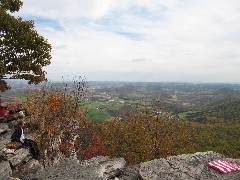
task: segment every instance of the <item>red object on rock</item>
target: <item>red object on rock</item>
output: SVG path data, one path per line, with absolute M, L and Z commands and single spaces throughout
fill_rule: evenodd
M 216 160 L 218 161 L 214 161 L 207 164 L 210 167 L 222 173 L 223 174 L 225 174 L 231 172 L 240 170 L 240 166 L 239 166 L 235 164 L 233 164 L 223 160 Z
M 7 118 L 10 116 L 10 115 L 6 113 L 6 111 L 4 107 L 0 107 L 0 117 Z
M 5 109 L 2 107 L 0 107 L 0 117 L 5 117 L 5 113 L 6 113 Z

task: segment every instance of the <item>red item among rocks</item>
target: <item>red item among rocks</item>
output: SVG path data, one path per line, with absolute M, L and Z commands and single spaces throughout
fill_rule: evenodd
M 6 118 L 10 116 L 11 115 L 7 114 L 5 109 L 3 108 L 5 107 L 0 107 L 0 117 Z
M 239 166 L 235 164 L 233 164 L 223 160 L 218 160 L 211 162 L 207 164 L 210 167 L 222 173 L 223 174 L 225 174 L 231 172 L 240 170 L 240 166 Z

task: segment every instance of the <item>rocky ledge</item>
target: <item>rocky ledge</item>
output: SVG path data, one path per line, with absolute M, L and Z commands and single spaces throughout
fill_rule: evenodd
M 154 180 L 165 179 L 163 180 L 173 179 L 186 180 L 184 179 L 193 180 L 197 179 L 216 180 L 240 180 L 240 171 L 232 172 L 224 175 L 215 170 L 208 167 L 207 164 L 208 162 L 216 160 L 221 159 L 240 165 L 240 159 L 235 159 L 225 158 L 223 155 L 209 151 L 211 152 L 198 152 L 194 154 L 185 154 L 176 156 L 172 156 L 165 159 L 156 159 L 151 161 L 145 162 L 135 166 L 126 166 L 126 161 L 122 158 L 97 157 L 81 162 L 77 160 L 72 160 L 68 159 L 58 163 L 54 166 L 37 172 L 36 174 L 23 178 L 22 179 L 36 179 L 40 180 L 51 179 L 56 179 L 87 180 L 104 180 L 108 179 L 123 180 Z
M 232 163 L 240 165 L 240 159 L 233 159 L 227 158 L 220 154 L 213 152 L 200 152 L 193 154 L 185 154 L 176 156 L 172 156 L 165 159 L 163 158 L 141 163 L 134 166 L 127 166 L 124 158 L 96 157 L 92 158 L 92 159 L 80 162 L 75 159 L 65 159 L 59 162 L 52 167 L 44 169 L 38 161 L 31 160 L 31 156 L 28 149 L 21 148 L 21 149 L 15 151 L 14 155 L 10 154 L 4 158 L 0 158 L 0 179 L 17 179 L 48 180 L 46 179 L 53 180 L 63 179 L 70 180 L 105 180 L 109 179 L 130 180 L 155 180 L 162 179 L 166 180 L 171 179 L 184 179 L 193 180 L 197 179 L 226 180 L 240 180 L 240 171 L 232 172 L 224 175 L 215 170 L 208 167 L 207 163 L 215 160 L 222 159 Z M 12 133 L 7 124 L 0 123 L 0 150 L 5 147 L 5 145 L 9 140 Z
M 10 179 L 14 172 L 18 170 L 18 168 L 24 164 L 28 163 L 32 158 L 31 153 L 30 155 L 29 149 L 23 148 L 21 148 L 17 150 L 15 150 L 13 154 L 7 154 L 3 153 L 3 151 L 7 143 L 9 143 L 11 138 L 10 138 L 13 132 L 13 128 L 11 130 L 11 127 L 13 127 L 12 121 L 8 123 L 0 123 L 0 180 L 5 179 Z M 27 136 L 29 137 L 29 133 Z
M 166 179 L 184 179 L 192 180 L 199 179 L 210 180 L 208 179 L 215 180 L 240 180 L 240 171 L 235 172 L 231 172 L 227 174 L 222 174 L 215 170 L 208 167 L 206 163 L 220 159 L 223 159 L 229 162 L 234 163 L 240 165 L 240 159 L 235 159 L 225 158 L 223 155 L 209 151 L 211 152 L 198 152 L 194 154 L 185 154 L 176 156 L 172 156 L 165 159 L 158 159 L 143 163 L 142 162 L 140 166 L 139 173 L 143 179 L 149 180 Z

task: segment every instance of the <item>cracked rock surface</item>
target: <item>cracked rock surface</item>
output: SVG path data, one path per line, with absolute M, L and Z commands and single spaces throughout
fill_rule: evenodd
M 220 159 L 224 159 L 229 162 L 234 163 L 240 165 L 240 159 L 234 159 L 226 158 L 222 155 L 217 153 L 211 152 L 200 152 L 193 154 L 185 154 L 177 156 L 172 156 L 165 159 L 157 159 L 139 164 L 134 166 L 126 166 L 126 161 L 122 158 L 96 157 L 85 161 L 79 162 L 75 160 L 66 159 L 56 164 L 55 166 L 44 169 L 31 178 L 40 180 L 44 179 L 68 179 L 73 180 L 77 179 L 82 180 L 105 180 L 109 179 L 120 180 L 160 180 L 158 179 L 171 180 L 193 180 L 197 179 L 202 180 L 240 180 L 240 171 L 232 172 L 224 175 L 217 171 L 208 167 L 207 164 L 209 162 Z
M 65 180 L 75 180 L 73 179 L 80 180 L 103 180 L 112 178 L 118 176 L 122 171 L 126 163 L 124 159 L 122 158 L 112 158 L 100 156 L 99 157 L 95 157 L 89 160 L 84 161 L 80 163 L 79 162 L 78 160 L 74 159 L 66 159 L 61 161 L 52 167 L 50 167 L 38 172 L 33 176 L 27 178 L 29 179 L 48 180 L 46 179 L 56 180 L 60 180 L 58 179 Z
M 240 171 L 231 172 L 224 175 L 217 171 L 208 167 L 207 164 L 209 162 L 220 159 L 225 159 L 226 161 L 240 165 L 240 159 L 234 159 L 224 158 L 223 155 L 217 153 L 211 152 L 200 152 L 193 154 L 185 154 L 176 156 L 172 156 L 165 159 L 157 159 L 147 162 L 140 164 L 139 173 L 141 177 L 145 180 L 153 180 L 166 179 L 164 180 L 180 179 L 178 180 L 185 179 L 191 180 L 199 179 L 210 180 L 208 179 L 215 180 L 240 180 Z
M 7 154 L 7 155 L 3 157 L 3 152 L 1 151 L 5 148 L 6 144 L 10 142 L 11 140 L 11 136 L 14 130 L 10 128 L 13 127 L 12 122 L 8 122 L 10 123 L 0 123 L 0 167 L 0 180 L 11 179 L 11 176 L 14 171 L 20 166 L 24 163 L 27 163 L 32 157 L 30 153 L 28 148 L 21 148 L 17 150 L 15 150 L 14 154 Z M 27 138 L 28 137 L 31 135 L 27 134 Z

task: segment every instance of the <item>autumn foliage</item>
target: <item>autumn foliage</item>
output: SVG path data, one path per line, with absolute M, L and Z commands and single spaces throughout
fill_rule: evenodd
M 68 156 L 70 151 L 74 149 L 75 149 L 74 144 L 72 143 L 63 143 L 59 144 L 59 149 L 64 155 Z
M 69 153 L 66 151 L 72 151 L 74 148 L 74 146 L 66 146 L 74 143 L 77 137 L 80 126 L 80 123 L 85 123 L 85 115 L 80 111 L 78 106 L 85 91 L 85 87 L 86 83 L 83 79 L 82 81 L 74 82 L 71 87 L 64 83 L 60 86 L 56 87 L 52 85 L 47 86 L 34 90 L 35 91 L 30 90 L 26 91 L 24 106 L 26 110 L 31 116 L 30 129 L 35 130 L 35 139 L 38 143 L 42 153 L 45 165 L 50 165 L 63 156 L 69 156 Z
M 151 111 L 147 110 L 143 111 L 138 110 L 130 113 L 125 116 L 122 120 L 118 120 L 102 124 L 102 139 L 109 148 L 108 150 L 111 155 L 114 156 L 124 157 L 129 163 L 133 164 L 143 162 L 145 161 L 177 154 L 184 151 L 184 147 L 189 147 L 189 150 L 193 145 L 194 133 L 192 128 L 187 122 L 179 121 L 174 121 L 170 120 L 168 114 L 162 115 L 154 115 Z
M 159 158 L 186 153 L 192 153 L 198 151 L 209 151 L 211 150 L 236 157 L 240 155 L 236 150 L 240 146 L 239 141 L 233 140 L 229 137 L 237 137 L 239 133 L 239 121 L 235 125 L 229 124 L 201 124 L 193 122 L 172 119 L 169 113 L 163 112 L 158 112 L 148 109 L 136 110 L 129 112 L 122 118 L 100 123 L 87 119 L 80 106 L 86 92 L 86 83 L 83 81 L 73 83 L 71 87 L 65 84 L 57 88 L 51 86 L 27 92 L 24 104 L 23 104 L 29 114 L 31 114 L 31 127 L 35 132 L 35 138 L 39 145 L 44 158 L 43 162 L 47 165 L 51 165 L 58 159 L 64 157 L 71 157 L 71 152 L 76 152 L 78 159 L 82 160 L 91 158 L 95 156 L 102 156 L 123 157 L 130 164 L 134 164 Z
M 85 84 L 82 81 L 80 84 L 76 83 L 70 88 L 66 85 L 59 89 L 51 87 L 39 89 L 27 92 L 26 100 L 24 106 L 29 114 L 31 114 L 31 125 L 35 128 L 36 135 L 35 137 L 40 147 L 45 158 L 45 164 L 50 165 L 56 158 L 60 158 L 60 155 L 69 156 L 69 151 L 75 150 L 79 159 L 88 159 L 95 156 L 103 156 L 107 155 L 111 156 L 124 157 L 128 162 L 132 164 L 185 152 L 193 147 L 193 143 L 194 133 L 189 123 L 181 121 L 174 121 L 170 119 L 168 114 L 155 114 L 149 110 L 138 110 L 130 112 L 120 120 L 113 120 L 109 122 L 99 123 L 86 119 L 85 114 L 78 108 L 81 102 L 81 98 L 83 94 L 73 89 L 77 89 L 84 93 L 84 88 Z M 67 89 L 71 89 L 71 93 L 67 92 Z
M 94 134 L 91 140 L 91 143 L 89 147 L 84 149 L 85 150 L 81 151 L 81 157 L 84 159 L 89 159 L 96 156 L 104 156 L 109 155 L 109 154 L 106 147 L 101 138 L 101 137 L 95 134 L 95 136 Z
M 37 84 L 43 81 L 46 81 L 46 72 L 43 68 L 51 63 L 51 46 L 45 38 L 38 34 L 34 27 L 34 20 L 24 21 L 22 18 L 11 15 L 18 11 L 23 5 L 22 1 L 18 0 L 0 0 L 0 64 L 0 91 L 5 91 L 11 88 L 5 81 L 6 78 L 13 79 L 23 79 L 27 80 L 29 84 Z
M 109 122 L 99 123 L 86 119 L 85 115 L 79 108 L 83 97 L 85 82 L 74 83 L 71 88 L 66 84 L 62 87 L 57 89 L 53 87 L 43 88 L 27 92 L 26 100 L 24 106 L 29 114 L 31 114 L 31 124 L 36 133 L 35 137 L 40 147 L 45 158 L 45 164 L 49 165 L 62 156 L 69 156 L 70 151 L 75 150 L 79 159 L 88 159 L 95 156 L 103 156 L 107 155 L 111 156 L 124 157 L 129 163 L 133 164 L 153 159 L 177 154 L 185 151 L 184 147 L 189 147 L 188 151 L 193 145 L 194 134 L 188 122 L 170 120 L 169 114 L 155 114 L 149 110 L 138 110 L 128 113 L 125 117 L 120 120 L 114 120 Z

